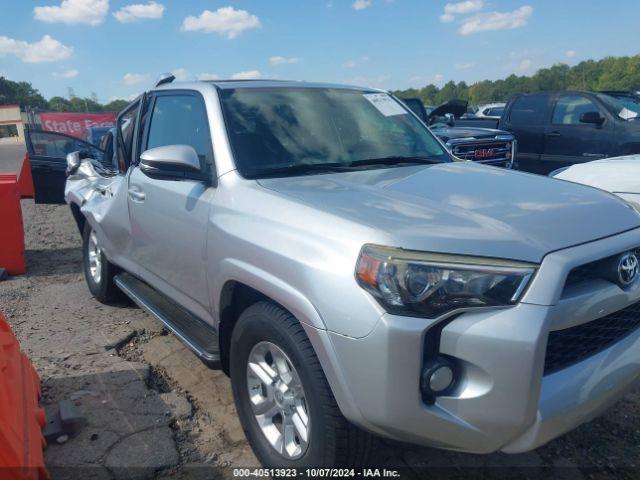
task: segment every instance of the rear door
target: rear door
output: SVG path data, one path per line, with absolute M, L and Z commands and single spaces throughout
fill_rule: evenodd
M 82 151 L 89 156 L 101 160 L 104 154 L 102 150 L 95 146 L 74 137 L 60 133 L 36 130 L 27 130 L 26 135 L 26 144 L 30 162 L 34 185 L 35 195 L 35 203 L 42 204 L 64 204 L 64 190 L 66 179 L 65 171 L 67 166 L 66 159 L 67 154 L 76 151 Z
M 547 125 L 545 134 L 546 140 L 542 163 L 547 173 L 559 168 L 577 163 L 581 163 L 606 157 L 612 148 L 614 139 L 614 123 L 609 117 L 608 113 L 587 95 L 576 93 L 558 94 L 554 107 L 550 123 Z M 581 115 L 588 112 L 598 112 L 605 120 L 601 125 L 582 123 L 580 119 Z
M 545 138 L 545 125 L 550 115 L 551 95 L 544 93 L 520 95 L 513 99 L 506 108 L 505 114 L 500 121 L 499 128 L 508 131 L 514 135 L 518 143 L 517 152 L 517 169 L 534 173 L 544 173 L 544 169 L 540 162 L 544 150 Z

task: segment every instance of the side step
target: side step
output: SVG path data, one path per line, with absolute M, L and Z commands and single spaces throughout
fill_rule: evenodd
M 215 369 L 220 369 L 220 357 L 218 336 L 209 325 L 175 303 L 146 283 L 130 274 L 123 272 L 114 277 L 115 284 L 140 307 L 160 321 L 169 330 L 174 334 L 184 343 L 209 367 Z

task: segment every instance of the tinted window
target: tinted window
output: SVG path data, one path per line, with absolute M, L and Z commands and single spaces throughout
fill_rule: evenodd
M 581 114 L 588 112 L 599 112 L 598 108 L 591 100 L 584 96 L 580 95 L 562 95 L 559 98 L 554 109 L 552 121 L 553 124 L 557 124 L 574 125 L 578 124 L 583 125 L 580 121 Z
M 488 114 L 489 116 L 493 116 L 500 117 L 502 114 L 504 110 L 504 107 L 496 107 L 491 109 L 490 109 Z
M 147 149 L 170 145 L 188 145 L 193 147 L 202 163 L 208 158 L 211 147 L 209 129 L 204 105 L 200 98 L 189 95 L 163 95 L 157 97 L 152 112 L 147 143 Z
M 538 125 L 543 123 L 547 107 L 547 95 L 522 95 L 513 102 L 510 112 L 510 122 L 515 125 Z
M 78 139 L 52 132 L 36 131 L 31 131 L 29 135 L 33 151 L 33 155 L 47 157 L 65 159 L 67 154 L 77 151 L 84 151 L 89 153 L 95 158 L 101 160 L 103 152 L 94 146 Z
M 427 157 L 440 162 L 451 161 L 449 157 L 427 128 L 389 95 L 381 93 L 343 89 L 317 88 L 241 88 L 224 90 L 221 95 L 223 110 L 238 169 L 245 176 L 251 178 L 267 173 L 269 169 L 276 169 L 312 165 L 321 168 L 323 164 L 348 164 L 353 162 L 390 157 Z

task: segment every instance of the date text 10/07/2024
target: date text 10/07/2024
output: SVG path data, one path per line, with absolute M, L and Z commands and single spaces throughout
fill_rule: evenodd
M 372 468 L 354 469 L 324 468 L 309 468 L 305 469 L 285 468 L 260 468 L 256 469 L 242 468 L 235 468 L 232 475 L 237 478 L 249 478 L 253 477 L 276 478 L 293 478 L 297 477 L 312 478 L 354 478 L 358 477 L 367 478 L 396 478 L 400 477 L 400 473 L 396 470 Z

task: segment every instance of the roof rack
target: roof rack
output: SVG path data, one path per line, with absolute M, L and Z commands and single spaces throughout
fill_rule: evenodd
M 175 80 L 175 76 L 171 73 L 162 73 L 158 78 L 154 86 L 155 87 L 157 87 L 161 85 L 173 82 Z

